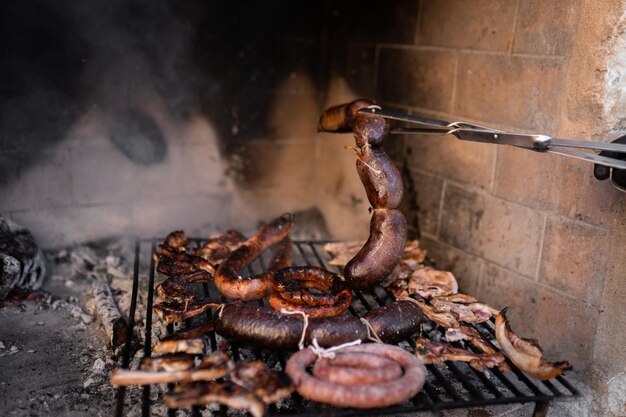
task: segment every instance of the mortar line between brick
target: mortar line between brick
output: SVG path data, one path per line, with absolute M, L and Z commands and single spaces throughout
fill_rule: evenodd
M 505 271 L 513 273 L 528 281 L 534 285 L 542 288 L 551 290 L 559 295 L 580 303 L 588 307 L 595 308 L 597 309 L 601 307 L 592 303 L 586 300 L 578 298 L 560 289 L 550 285 L 544 283 L 539 281 L 535 281 L 533 278 L 510 269 L 496 262 L 472 253 L 468 253 L 471 255 L 477 256 L 478 258 L 491 265 L 501 269 Z M 460 249 L 452 245 L 451 247 L 458 250 Z
M 520 0 L 518 0 L 516 5 L 516 9 L 513 22 L 512 34 L 510 43 L 508 47 L 508 52 L 511 57 L 513 54 L 513 50 L 515 39 L 517 26 L 519 17 L 520 9 Z
M 424 45 L 385 43 L 376 44 L 381 48 L 386 49 L 406 50 L 413 51 L 424 51 L 456 53 L 474 54 L 492 56 L 512 57 L 538 59 L 543 59 L 564 60 L 568 58 L 560 55 L 545 54 L 521 53 L 512 53 L 508 50 L 490 50 L 443 46 L 429 45 Z
M 543 224 L 541 234 L 541 238 L 540 242 L 535 273 L 535 281 L 539 283 L 539 278 L 541 266 L 543 258 L 544 243 L 546 239 L 547 225 L 547 221 L 548 215 L 544 214 Z
M 555 218 L 563 222 L 567 221 L 573 223 L 583 226 L 587 226 L 598 230 L 608 232 L 608 227 L 586 222 L 578 219 L 569 217 L 559 212 L 555 209 L 550 209 L 542 208 L 527 204 L 519 201 L 513 200 L 494 194 L 488 190 L 477 185 L 468 183 L 464 183 L 452 178 L 447 177 L 439 173 L 435 173 L 430 171 L 425 171 L 419 168 L 409 167 L 411 171 L 427 176 L 440 179 L 449 185 L 464 189 L 474 193 L 485 197 L 497 199 L 508 203 L 520 206 L 550 217 Z
M 494 152 L 492 164 L 492 169 L 491 178 L 489 186 L 489 190 L 492 196 L 495 190 L 495 184 L 498 168 L 499 155 L 500 151 L 500 147 L 497 147 L 495 152 Z
M 466 250 L 450 244 L 439 239 L 430 233 L 422 232 L 423 236 L 435 241 L 445 247 L 450 248 L 470 256 L 472 256 L 481 261 L 481 267 L 480 276 L 482 277 L 483 272 L 487 270 L 487 263 L 503 270 L 517 275 L 531 283 L 550 290 L 569 299 L 583 304 L 588 307 L 599 308 L 599 306 L 582 299 L 576 297 L 550 285 L 536 281 L 533 278 L 511 269 L 492 260 L 473 252 L 469 252 Z

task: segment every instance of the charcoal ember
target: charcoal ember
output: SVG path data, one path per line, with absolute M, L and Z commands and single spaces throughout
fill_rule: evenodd
M 0 215 L 0 297 L 5 297 L 14 289 L 19 288 L 29 290 L 37 290 L 42 286 L 46 271 L 45 259 L 34 238 L 29 230 Z

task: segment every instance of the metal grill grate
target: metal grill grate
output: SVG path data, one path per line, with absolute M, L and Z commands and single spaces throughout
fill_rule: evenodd
M 405 404 L 383 409 L 363 410 L 341 409 L 312 402 L 294 394 L 279 406 L 269 406 L 266 416 L 346 416 L 369 415 L 394 415 L 413 412 L 428 411 L 437 414 L 446 409 L 502 404 L 536 402 L 534 416 L 545 415 L 550 400 L 571 398 L 579 395 L 578 391 L 562 376 L 546 381 L 539 381 L 524 374 L 507 359 L 512 371 L 505 374 L 496 368 L 487 369 L 483 372 L 476 371 L 465 363 L 449 362 L 439 366 L 427 365 L 427 380 L 422 391 Z M 146 292 L 145 342 L 144 357 L 151 357 L 153 315 L 152 310 L 155 282 L 155 265 L 152 255 L 156 247 L 156 240 L 137 241 L 135 250 L 133 286 L 127 334 L 133 335 L 138 294 L 140 273 L 148 277 Z M 322 249 L 323 241 L 295 241 L 294 265 L 315 265 L 331 270 L 338 269 L 327 264 L 328 256 Z M 392 303 L 393 297 L 385 290 L 378 287 L 372 290 L 355 292 L 349 314 L 360 316 L 369 310 Z M 237 360 L 242 357 L 260 359 L 272 364 L 278 364 L 282 370 L 290 353 L 270 351 L 230 343 L 228 347 L 232 357 Z M 211 320 L 213 314 L 209 311 L 175 326 L 170 324 L 167 328 L 169 335 L 176 329 L 180 329 Z M 493 321 L 473 325 L 496 349 L 494 328 Z M 151 416 L 150 386 L 144 386 L 142 398 L 142 416 Z M 197 286 L 202 295 L 219 301 L 220 295 L 212 283 Z M 117 393 L 116 416 L 124 416 L 125 387 L 120 387 Z M 122 368 L 128 368 L 133 341 L 131 336 L 127 342 L 123 352 Z M 217 350 L 219 336 L 212 332 L 206 336 L 208 353 Z M 265 258 L 260 258 L 247 268 L 251 275 L 263 271 L 266 262 Z M 411 352 L 415 350 L 413 340 L 408 339 L 398 344 Z M 191 411 L 191 416 L 201 416 L 200 407 L 194 407 Z M 221 406 L 216 415 L 226 416 L 228 408 Z M 199 245 L 203 244 L 203 239 L 193 239 L 192 244 Z M 170 410 L 169 416 L 176 415 L 175 410 Z M 258 301 L 259 305 L 264 305 L 264 301 Z M 433 327 L 432 332 L 439 332 Z M 164 278 L 156 277 L 159 281 Z

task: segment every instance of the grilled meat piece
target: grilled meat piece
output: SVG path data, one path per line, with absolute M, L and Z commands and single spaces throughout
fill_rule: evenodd
M 186 302 L 180 303 L 175 301 L 158 303 L 152 307 L 161 320 L 167 323 L 172 323 L 179 322 L 185 319 L 198 315 L 211 308 L 217 308 L 223 304 L 213 302 L 208 300 L 198 300 L 193 302 Z
M 144 385 L 166 383 L 200 381 L 211 381 L 226 376 L 234 369 L 234 363 L 224 352 L 216 352 L 209 356 L 203 358 L 200 364 L 194 368 L 182 370 L 169 371 L 153 370 L 161 365 L 157 362 L 153 364 L 149 362 L 147 366 L 151 370 L 140 370 L 136 371 L 121 369 L 113 370 L 111 377 L 111 384 L 116 386 L 139 385 Z
M 447 342 L 457 342 L 463 340 L 467 342 L 476 349 L 485 354 L 494 354 L 499 353 L 480 333 L 477 329 L 471 326 L 459 326 L 461 327 L 447 329 L 444 337 Z M 497 368 L 504 372 L 508 372 L 511 370 L 509 366 L 506 362 L 499 363 Z
M 480 303 L 462 304 L 442 300 L 437 298 L 432 298 L 431 303 L 436 312 L 443 313 L 451 313 L 458 321 L 462 321 L 467 323 L 480 322 L 485 322 L 491 318 L 492 310 L 489 306 Z
M 540 380 L 546 380 L 560 375 L 566 370 L 572 369 L 570 365 L 567 361 L 557 362 L 549 362 L 543 358 L 543 351 L 537 340 L 520 338 L 512 330 L 505 316 L 507 308 L 505 306 L 497 316 L 495 326 L 496 338 L 503 351 L 516 366 L 526 373 Z
M 190 338 L 186 339 L 177 339 L 163 340 L 156 343 L 152 350 L 153 353 L 177 353 L 181 352 L 189 354 L 202 354 L 205 349 L 205 344 L 203 340 L 199 338 Z
M 460 326 L 456 318 L 449 312 L 439 312 L 433 307 L 427 304 L 424 300 L 418 299 L 418 300 L 408 297 L 404 300 L 412 301 L 420 308 L 422 312 L 428 319 L 445 328 L 456 328 Z
M 155 287 L 157 294 L 164 300 L 169 302 L 174 301 L 180 303 L 188 303 L 197 301 L 197 297 L 195 295 L 188 287 L 186 283 L 174 278 L 168 278 Z
M 235 383 L 248 391 L 253 393 L 266 404 L 272 404 L 289 395 L 295 390 L 288 377 L 282 373 L 278 373 L 270 369 L 264 362 L 258 360 L 250 362 L 238 362 L 234 370 L 230 375 L 230 379 Z
M 217 382 L 186 384 L 179 386 L 175 392 L 164 395 L 165 404 L 170 408 L 187 408 L 196 405 L 203 405 L 215 402 L 234 408 L 244 410 L 248 412 L 254 417 L 261 417 L 264 415 L 266 404 L 254 394 L 239 386 L 229 381 L 224 382 Z
M 483 354 L 473 353 L 460 348 L 456 348 L 442 342 L 434 342 L 429 339 L 419 337 L 416 341 L 416 355 L 425 364 L 440 364 L 446 361 L 460 361 L 467 362 L 473 368 L 479 371 L 483 371 L 484 366 L 491 368 L 497 366 L 505 361 L 503 353 Z
M 195 355 L 184 353 L 169 353 L 161 356 L 142 359 L 140 367 L 142 371 L 156 372 L 163 371 L 168 372 L 189 370 L 195 366 Z
M 208 261 L 201 257 L 180 252 L 169 255 L 160 257 L 157 268 L 157 272 L 168 277 L 175 277 L 182 281 L 191 282 L 207 282 L 211 280 L 215 272 L 215 268 Z
M 190 241 L 185 234 L 185 232 L 181 230 L 177 230 L 168 234 L 163 243 L 159 245 L 159 248 L 155 254 L 155 260 L 159 260 L 162 256 L 170 256 L 177 253 L 181 253 L 186 251 L 186 247 Z
M 210 322 L 198 325 L 184 329 L 162 339 L 160 343 L 173 342 L 184 342 L 189 339 L 197 339 L 213 331 L 215 326 L 213 322 Z M 204 347 L 204 341 L 203 344 Z
M 192 249 L 192 254 L 203 258 L 208 261 L 216 267 L 224 260 L 226 259 L 231 252 L 239 248 L 246 239 L 242 233 L 236 230 L 228 230 L 228 231 L 210 236 L 206 243 L 201 246 L 202 247 Z

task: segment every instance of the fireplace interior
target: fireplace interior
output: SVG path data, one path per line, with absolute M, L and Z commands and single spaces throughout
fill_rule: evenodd
M 0 311 L 0 369 L 0 411 L 1 415 L 112 415 L 116 395 L 107 378 L 123 355 L 111 347 L 98 321 L 92 321 L 91 282 L 96 274 L 107 279 L 127 320 L 130 311 L 136 239 L 142 239 L 141 277 L 148 279 L 149 247 L 176 229 L 203 240 L 214 232 L 236 229 L 248 234 L 284 212 L 296 213 L 295 240 L 366 240 L 371 208 L 355 169 L 352 134 L 317 133 L 318 117 L 325 108 L 366 96 L 385 109 L 438 119 L 473 123 L 510 132 L 546 134 L 553 137 L 610 142 L 624 134 L 626 107 L 626 3 L 618 0 L 553 2 L 541 0 L 429 0 L 313 2 L 140 1 L 83 2 L 64 0 L 51 3 L 36 0 L 2 4 L 0 63 L 0 216 L 28 229 L 45 255 L 48 272 L 42 286 L 46 296 L 3 296 Z M 549 416 L 626 416 L 626 313 L 626 197 L 608 181 L 598 181 L 589 162 L 507 146 L 463 141 L 452 136 L 396 134 L 389 137 L 384 146 L 403 176 L 404 194 L 401 209 L 407 219 L 409 239 L 417 239 L 437 268 L 453 272 L 461 290 L 498 309 L 508 305 L 508 316 L 518 334 L 539 340 L 548 359 L 568 359 L 578 397 L 551 405 Z M 532 406 L 472 406 L 444 414 L 469 416 L 532 415 Z M 144 281 L 135 303 L 149 305 Z M 149 399 L 155 404 L 162 392 L 154 389 Z M 143 411 L 139 408 L 126 408 L 130 416 Z

